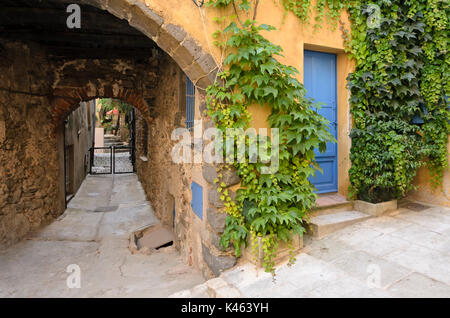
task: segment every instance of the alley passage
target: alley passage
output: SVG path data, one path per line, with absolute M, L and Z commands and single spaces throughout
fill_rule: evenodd
M 192 287 L 204 281 L 200 272 L 185 264 L 174 248 L 162 249 L 150 255 L 132 254 L 128 251 L 129 236 L 135 230 L 142 227 L 159 223 L 135 174 L 118 175 L 88 176 L 62 216 L 51 224 L 32 234 L 25 240 L 0 253 L 0 297 L 165 297 L 175 292 Z M 67 278 L 74 273 L 66 271 L 71 263 L 80 267 L 81 288 L 68 288 Z

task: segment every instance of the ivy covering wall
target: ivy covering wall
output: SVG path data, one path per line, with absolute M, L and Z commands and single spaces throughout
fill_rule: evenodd
M 291 12 L 304 23 L 309 23 L 311 12 L 315 12 L 314 30 L 327 24 L 332 30 L 340 23 L 347 50 L 356 63 L 355 71 L 348 77 L 348 86 L 351 91 L 351 111 L 353 119 L 350 178 L 352 194 L 360 199 L 376 202 L 402 197 L 410 190 L 418 167 L 424 165 L 427 158 L 436 184 L 439 185 L 447 165 L 448 105 L 445 98 L 449 91 L 448 19 L 449 7 L 447 2 L 434 0 L 395 1 L 383 0 L 368 2 L 356 0 L 350 1 L 317 0 L 314 5 L 309 1 L 280 0 L 287 13 Z M 219 178 L 216 182 L 228 216 L 221 244 L 225 247 L 233 243 L 237 257 L 248 239 L 262 238 L 266 256 L 264 264 L 267 271 L 274 272 L 273 259 L 280 239 L 290 243 L 292 234 L 302 234 L 305 230 L 308 212 L 313 208 L 316 197 L 315 190 L 308 178 L 320 169 L 315 161 L 314 148 L 325 150 L 326 142 L 334 140 L 327 130 L 328 122 L 313 110 L 317 106 L 305 97 L 306 92 L 303 86 L 296 78 L 297 70 L 276 60 L 282 53 L 282 48 L 272 43 L 261 35 L 261 31 L 273 31 L 274 27 L 256 22 L 259 0 L 210 0 L 208 6 L 226 9 L 220 12 L 233 12 L 216 18 L 219 28 L 214 34 L 216 45 L 221 48 L 225 56 L 223 72 L 219 74 L 220 80 L 207 89 L 209 114 L 225 135 L 227 128 L 248 128 L 251 118 L 248 107 L 253 104 L 269 106 L 271 111 L 268 121 L 271 127 L 280 129 L 279 155 L 280 167 L 275 174 L 265 174 L 261 171 L 267 164 L 260 160 L 256 164 L 246 160 L 227 165 L 236 169 L 242 181 L 236 199 L 232 200 Z M 350 14 L 351 26 L 344 26 L 339 19 L 344 8 Z M 237 143 L 250 144 L 246 135 L 235 136 Z M 253 17 L 244 21 L 241 16 Z
M 448 2 L 436 0 L 390 1 L 381 0 L 367 3 L 362 1 L 354 2 L 349 8 L 351 20 L 351 35 L 348 44 L 352 56 L 356 62 L 355 71 L 348 77 L 348 86 L 351 90 L 351 111 L 354 121 L 354 128 L 351 134 L 352 141 L 350 179 L 353 192 L 357 198 L 373 202 L 378 202 L 403 197 L 412 187 L 412 182 L 418 168 L 425 164 L 425 159 L 429 159 L 428 167 L 432 173 L 435 186 L 440 185 L 444 171 L 447 167 L 448 105 L 444 97 L 449 93 L 449 60 L 448 43 L 449 39 L 448 18 L 450 13 Z

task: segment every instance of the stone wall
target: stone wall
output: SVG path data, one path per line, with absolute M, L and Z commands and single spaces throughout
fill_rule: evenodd
M 60 192 L 58 181 L 59 173 L 57 139 L 51 125 L 52 115 L 49 98 L 45 96 L 51 89 L 51 84 L 53 76 L 52 68 L 46 62 L 44 53 L 37 47 L 20 43 L 0 42 L 0 126 L 3 131 L 0 135 L 0 246 L 16 242 L 32 229 L 53 219 L 60 214 L 64 207 L 64 202 L 58 199 Z
M 95 101 L 93 100 L 89 102 L 82 102 L 79 107 L 72 112 L 68 117 L 65 126 L 65 146 L 73 147 L 72 153 L 65 152 L 66 160 L 70 161 L 71 163 L 70 167 L 71 171 L 66 171 L 65 175 L 70 175 L 70 189 L 65 189 L 70 194 L 75 194 L 81 185 L 85 178 L 87 173 L 86 156 L 89 150 L 93 146 L 95 111 Z
M 4 90 L 0 90 L 0 239 L 3 247 L 18 241 L 30 231 L 50 222 L 64 211 L 64 146 L 63 137 L 64 121 L 71 112 L 77 109 L 81 101 L 102 97 L 119 98 L 134 105 L 138 115 L 136 126 L 138 175 L 157 216 L 168 226 L 173 225 L 178 239 L 176 244 L 186 262 L 202 270 L 206 277 L 217 276 L 221 271 L 234 265 L 236 261 L 230 250 L 222 251 L 219 245 L 220 235 L 223 231 L 225 220 L 213 181 L 217 168 L 199 163 L 175 164 L 171 158 L 172 147 L 179 141 L 171 140 L 173 128 L 185 127 L 185 74 L 171 57 L 162 52 L 146 61 L 124 60 L 83 60 L 55 61 L 47 59 L 44 51 L 30 44 L 15 42 L 2 42 L 0 77 Z M 203 210 L 200 218 L 191 208 L 191 185 L 194 181 L 203 188 Z M 203 113 L 206 107 L 202 90 L 196 90 L 195 120 L 202 119 L 204 128 L 212 126 Z M 75 143 L 80 126 L 71 121 L 72 133 L 67 135 L 66 144 Z M 148 155 L 143 154 L 143 140 L 147 140 Z M 81 108 L 75 112 L 85 120 L 86 113 Z M 148 139 L 144 138 L 144 126 L 148 125 Z M 238 179 L 230 177 L 231 183 L 238 183 Z M 172 215 L 175 208 L 175 221 Z M 90 138 L 86 135 L 79 138 Z
M 99 97 L 118 98 L 132 104 L 143 112 L 149 121 L 151 109 L 148 105 L 154 99 L 154 92 L 158 54 L 147 59 L 56 60 L 48 58 L 47 52 L 36 44 L 6 40 L 0 40 L 0 246 L 3 248 L 21 239 L 29 232 L 53 220 L 65 210 L 64 173 L 64 121 L 70 113 L 78 108 L 81 102 Z
M 178 240 L 176 244 L 186 262 L 197 267 L 203 271 L 205 277 L 211 277 L 219 275 L 221 271 L 234 265 L 236 261 L 231 250 L 223 251 L 219 245 L 220 236 L 224 229 L 225 223 L 225 215 L 221 209 L 223 205 L 217 194 L 217 188 L 212 182 L 217 176 L 216 167 L 199 163 L 174 163 L 171 154 L 173 147 L 180 141 L 171 139 L 172 133 L 175 128 L 184 128 L 186 115 L 185 94 L 185 74 L 172 59 L 167 58 L 160 61 L 158 76 L 157 94 L 153 106 L 156 115 L 148 126 L 148 153 L 144 154 L 146 122 L 139 114 L 136 122 L 137 152 L 137 172 L 156 215 L 169 227 L 174 226 L 174 231 Z M 191 188 L 192 181 L 203 187 L 203 205 L 202 218 L 195 214 L 191 206 L 192 193 Z M 195 120 L 202 119 L 204 128 L 212 126 L 203 113 L 206 107 L 202 91 L 196 90 Z M 225 173 L 225 180 L 228 185 L 240 183 L 238 177 L 230 173 Z M 175 208 L 175 220 L 173 220 L 173 212 Z
M 142 154 L 143 146 L 138 144 L 137 163 L 138 174 L 157 215 L 167 225 L 174 224 L 178 247 L 187 262 L 201 269 L 206 277 L 217 276 L 221 271 L 234 265 L 236 261 L 230 250 L 222 251 L 218 244 L 225 218 L 221 211 L 215 186 L 203 174 L 213 173 L 214 166 L 207 173 L 202 164 L 175 164 L 171 159 L 172 146 L 177 142 L 171 140 L 172 130 L 177 127 L 184 127 L 185 113 L 185 73 L 189 74 L 198 88 L 196 102 L 196 119 L 207 119 L 201 114 L 205 107 L 204 89 L 215 75 L 217 67 L 212 56 L 204 52 L 183 28 L 170 24 L 159 24 L 155 40 L 168 54 L 156 49 L 146 58 L 75 59 L 71 58 L 50 59 L 46 51 L 27 42 L 1 42 L 0 80 L 5 89 L 0 92 L 0 170 L 2 179 L 0 185 L 0 237 L 2 248 L 24 237 L 27 233 L 52 220 L 64 211 L 64 142 L 63 138 L 64 120 L 83 102 L 102 97 L 119 99 L 134 106 L 139 116 L 137 124 L 137 140 L 146 140 L 148 152 L 145 159 Z M 203 209 L 199 217 L 191 208 L 191 186 L 194 181 L 203 188 Z M 148 127 L 148 139 L 143 139 L 144 121 Z M 175 208 L 175 221 L 172 215 Z M 204 125 L 212 125 L 205 121 Z

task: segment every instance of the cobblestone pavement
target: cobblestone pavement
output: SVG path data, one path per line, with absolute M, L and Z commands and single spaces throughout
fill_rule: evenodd
M 185 264 L 173 247 L 162 249 L 150 255 L 132 254 L 128 251 L 129 235 L 135 230 L 143 226 L 159 223 L 145 197 L 142 187 L 134 174 L 120 175 L 88 176 L 62 216 L 51 224 L 32 234 L 25 240 L 0 253 L 0 297 L 165 297 L 177 291 L 192 287 L 204 281 L 201 273 Z M 72 263 L 80 267 L 81 288 L 68 288 L 67 281 L 73 273 L 67 271 Z
M 110 173 L 112 168 L 111 165 L 113 159 L 114 169 L 115 173 L 128 173 L 133 171 L 133 167 L 131 159 L 131 156 L 129 152 L 115 152 L 114 158 L 111 158 L 111 152 L 106 152 L 102 153 L 97 151 L 94 155 L 94 160 L 92 168 L 92 173 Z
M 190 289 L 172 295 L 172 297 L 208 297 L 212 295 L 218 297 L 394 297 L 450 297 L 450 208 L 432 206 L 419 212 L 404 207 L 378 218 L 373 218 L 346 228 L 320 240 L 307 239 L 303 251 L 297 257 L 297 261 L 293 266 L 281 265 L 276 272 L 275 283 L 270 275 L 261 270 L 257 271 L 252 264 L 241 264 L 223 273 L 220 277 Z

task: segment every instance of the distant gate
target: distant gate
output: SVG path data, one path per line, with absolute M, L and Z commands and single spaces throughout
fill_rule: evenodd
M 90 174 L 96 175 L 103 174 L 116 174 L 133 173 L 135 172 L 134 161 L 134 148 L 130 146 L 112 146 L 108 147 L 92 147 L 90 150 Z

